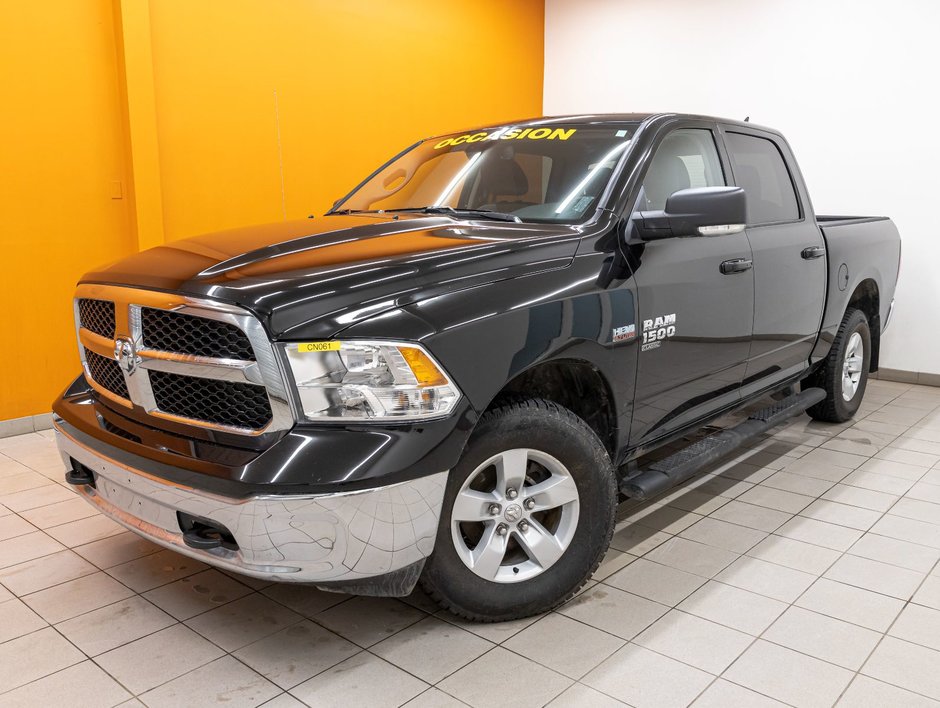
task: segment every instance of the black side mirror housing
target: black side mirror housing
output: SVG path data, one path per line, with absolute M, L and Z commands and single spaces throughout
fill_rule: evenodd
M 656 240 L 666 238 L 692 236 L 709 236 L 736 233 L 744 230 L 746 222 L 746 195 L 741 187 L 706 187 L 679 190 L 667 198 L 664 210 L 638 212 L 633 215 L 634 228 L 642 240 Z

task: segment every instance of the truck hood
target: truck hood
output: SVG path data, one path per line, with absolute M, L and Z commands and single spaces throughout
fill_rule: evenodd
M 102 283 L 173 292 L 230 302 L 249 309 L 259 316 L 274 337 L 329 337 L 355 323 L 424 298 L 496 280 L 564 267 L 571 262 L 582 234 L 580 228 L 564 225 L 515 223 L 408 214 L 395 218 L 390 215 L 342 215 L 242 228 L 174 241 L 126 258 L 85 275 L 81 282 Z

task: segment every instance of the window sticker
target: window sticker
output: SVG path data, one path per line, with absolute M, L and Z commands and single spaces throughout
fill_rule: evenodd
M 484 131 L 446 138 L 434 145 L 434 149 L 440 149 L 446 147 L 459 145 L 465 143 L 472 143 L 484 141 L 528 139 L 533 140 L 545 139 L 550 140 L 567 140 L 576 133 L 577 128 L 552 128 L 548 127 L 522 128 L 505 127 L 488 132 Z

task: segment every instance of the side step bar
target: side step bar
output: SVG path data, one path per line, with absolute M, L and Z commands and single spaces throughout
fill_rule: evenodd
M 809 388 L 797 394 L 790 396 L 752 414 L 746 420 L 732 428 L 726 429 L 695 442 L 668 457 L 656 462 L 646 469 L 622 481 L 619 487 L 623 493 L 635 499 L 646 500 L 693 476 L 703 467 L 722 458 L 749 440 L 776 425 L 803 412 L 826 397 L 822 388 Z

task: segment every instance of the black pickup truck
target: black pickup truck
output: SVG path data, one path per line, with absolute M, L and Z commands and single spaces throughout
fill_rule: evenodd
M 102 512 L 157 543 L 214 565 L 256 577 L 361 593 L 404 596 L 419 582 L 446 608 L 467 618 L 489 621 L 527 616 L 560 604 L 586 582 L 609 546 L 618 500 L 649 498 L 688 477 L 748 438 L 802 411 L 821 421 L 844 422 L 857 411 L 890 317 L 900 260 L 899 233 L 887 217 L 817 217 L 789 146 L 780 133 L 748 123 L 678 114 L 540 118 L 421 140 L 380 167 L 321 218 L 232 230 L 168 243 L 85 275 L 78 285 L 74 307 L 83 372 L 54 403 L 56 433 L 70 484 Z M 636 459 L 724 414 L 772 394 L 777 400 L 739 424 L 646 467 Z

